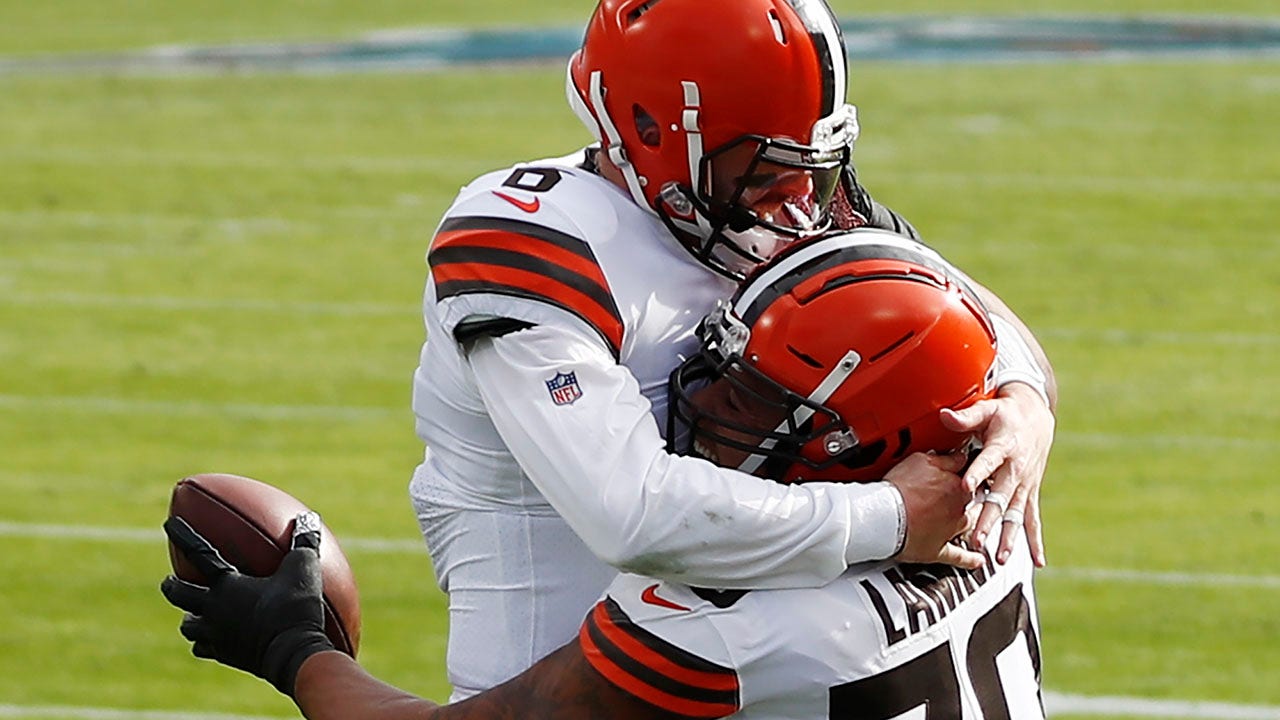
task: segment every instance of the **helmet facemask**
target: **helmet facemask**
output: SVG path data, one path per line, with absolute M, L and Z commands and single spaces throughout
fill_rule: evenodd
M 675 453 L 699 455 L 719 464 L 784 482 L 813 480 L 862 481 L 881 479 L 894 464 L 913 451 L 950 452 L 968 443 L 969 437 L 943 426 L 939 409 L 964 407 L 994 394 L 996 339 L 988 317 L 977 298 L 940 258 L 912 241 L 882 230 L 859 230 L 834 234 L 789 248 L 751 275 L 729 303 L 721 303 L 700 327 L 701 351 L 671 374 L 668 390 L 668 449 Z
M 844 103 L 848 88 L 847 56 L 838 21 L 822 0 L 736 0 L 732 2 L 698 2 L 694 0 L 601 0 L 585 31 L 582 47 L 570 60 L 565 84 L 570 105 L 599 142 L 601 174 L 625 189 L 638 205 L 657 215 L 675 238 L 701 262 L 729 278 L 742 279 L 754 267 L 788 245 L 819 234 L 829 227 L 838 167 L 846 167 L 858 130 L 855 108 Z M 706 28 L 716 28 L 716 42 L 707 42 Z
M 832 227 L 832 204 L 840 182 L 851 166 L 851 152 L 858 133 L 856 107 L 847 104 L 814 126 L 811 145 L 786 139 L 752 134 L 743 135 L 707 153 L 695 155 L 701 148 L 689 147 L 694 187 L 669 182 L 657 196 L 656 209 L 669 228 L 700 261 L 722 274 L 739 280 L 791 243 L 821 235 Z
M 700 352 L 680 365 L 669 377 L 668 449 L 679 454 L 701 456 L 725 466 L 787 482 L 804 469 L 821 470 L 841 464 L 854 469 L 875 462 L 884 451 L 884 442 L 861 448 L 851 430 L 834 411 L 822 404 L 819 389 L 812 398 L 799 395 L 764 375 L 742 356 L 750 332 L 723 303 L 708 317 L 702 327 L 703 341 Z M 815 460 L 801 451 L 821 439 L 825 457 Z M 845 378 L 856 366 L 856 362 L 846 365 L 840 375 Z

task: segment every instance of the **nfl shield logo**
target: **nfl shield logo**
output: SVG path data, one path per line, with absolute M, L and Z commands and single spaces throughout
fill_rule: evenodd
M 552 400 L 557 405 L 567 405 L 572 403 L 582 396 L 582 392 L 579 386 L 574 372 L 558 373 L 552 379 L 545 381 Z

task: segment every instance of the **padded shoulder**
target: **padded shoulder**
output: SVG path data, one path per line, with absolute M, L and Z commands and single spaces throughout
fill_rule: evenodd
M 483 176 L 464 188 L 438 228 L 427 257 L 438 303 L 449 303 L 469 297 L 471 308 L 454 314 L 457 323 L 473 312 L 528 321 L 530 313 L 504 312 L 503 307 L 529 301 L 554 306 L 579 318 L 604 339 L 616 358 L 622 346 L 624 323 L 593 244 L 609 240 L 617 232 L 617 215 L 607 195 L 616 193 L 608 182 L 579 169 L 551 164 L 528 164 Z
M 742 707 L 739 677 L 733 668 L 716 663 L 666 640 L 642 627 L 611 597 L 605 596 L 588 615 L 580 629 L 579 642 L 584 655 L 593 668 L 617 687 L 672 714 L 689 718 L 721 718 L 732 714 Z

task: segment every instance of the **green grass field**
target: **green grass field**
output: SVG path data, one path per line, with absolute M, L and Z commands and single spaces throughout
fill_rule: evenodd
M 281 485 L 313 504 L 343 539 L 361 583 L 366 621 L 362 656 L 372 672 L 415 692 L 443 700 L 445 613 L 407 501 L 406 484 L 420 454 L 407 404 L 420 339 L 423 254 L 439 215 L 459 186 L 483 170 L 571 150 L 587 137 L 564 104 L 560 68 L 379 75 L 155 77 L 0 76 L 0 578 L 0 717 L 66 720 L 170 711 L 288 717 L 293 706 L 256 680 L 190 658 L 156 586 L 168 568 L 160 527 L 172 482 L 193 471 L 239 472 Z M 857 153 L 862 176 L 878 196 L 911 217 L 937 247 L 1005 297 L 1041 335 L 1062 385 L 1059 432 L 1043 500 L 1051 568 L 1039 578 L 1046 689 L 1066 695 L 1151 700 L 1142 710 L 1076 710 L 1097 717 L 1280 717 L 1280 487 L 1273 474 L 1280 457 L 1280 132 L 1280 61 L 1181 60 L 1017 64 L 861 64 L 851 72 L 865 131 Z M 581 23 L 592 3 L 414 2 L 0 2 L 0 56 L 194 42 L 349 36 L 377 28 L 432 24 Z M 1062 0 L 1033 6 L 1043 12 L 1193 12 L 1202 2 Z M 840 12 L 926 12 L 937 3 L 839 2 Z M 1276 14 L 1274 2 L 1217 3 L 1215 13 Z M 986 0 L 964 12 L 1027 10 L 1027 4 Z M 1217 714 L 1176 714 L 1198 701 L 1232 704 Z

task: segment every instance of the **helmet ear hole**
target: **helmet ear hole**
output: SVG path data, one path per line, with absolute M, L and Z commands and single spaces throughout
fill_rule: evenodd
M 632 10 L 627 15 L 627 24 L 630 25 L 636 21 L 660 1 L 661 0 L 648 0 Z
M 884 454 L 887 448 L 887 441 L 882 438 L 870 444 L 851 448 L 835 459 L 845 468 L 856 470 L 869 467 L 877 462 Z
M 901 428 L 898 433 L 898 447 L 893 453 L 892 458 L 899 459 L 905 456 L 909 447 L 911 446 L 912 438 L 911 430 L 908 428 Z
M 779 44 L 784 45 L 788 44 L 785 30 L 780 19 L 777 14 L 776 10 L 770 9 L 768 14 L 775 38 Z
M 651 115 L 638 104 L 634 104 L 633 109 L 633 116 L 637 132 L 642 143 L 650 147 L 658 147 L 661 143 L 661 128 Z

